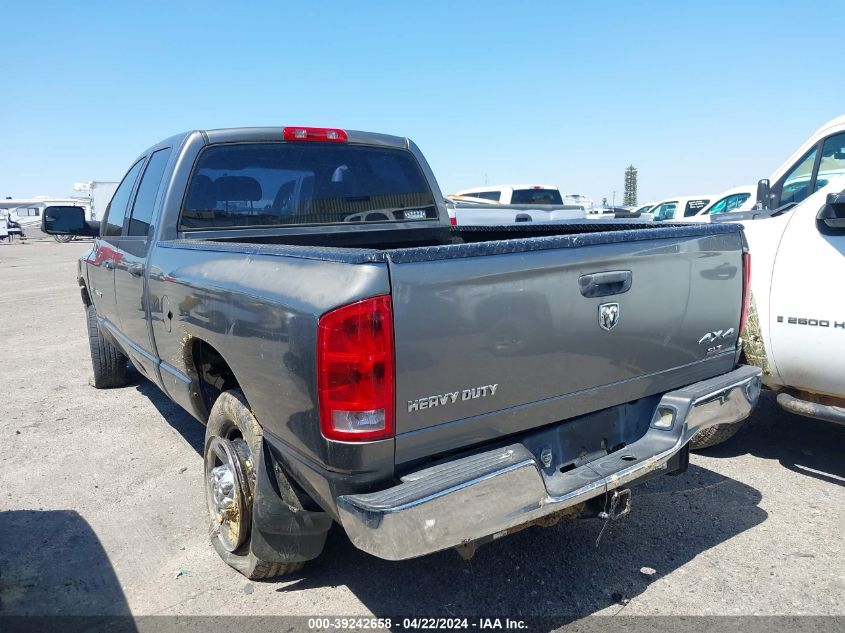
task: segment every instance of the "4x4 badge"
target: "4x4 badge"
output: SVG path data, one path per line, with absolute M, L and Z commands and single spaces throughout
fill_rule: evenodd
M 606 303 L 599 305 L 599 324 L 601 328 L 608 331 L 617 325 L 619 318 L 619 303 Z

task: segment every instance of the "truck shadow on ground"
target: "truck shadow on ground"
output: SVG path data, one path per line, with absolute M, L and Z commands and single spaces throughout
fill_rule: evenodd
M 336 525 L 331 532 L 323 556 L 308 564 L 303 577 L 292 579 L 276 590 L 282 592 L 345 584 L 374 615 L 385 617 L 398 614 L 435 615 L 518 616 L 543 615 L 552 630 L 574 619 L 606 609 L 617 610 L 657 580 L 681 566 L 699 554 L 765 521 L 767 513 L 757 506 L 762 497 L 756 489 L 693 464 L 683 476 L 657 478 L 634 491 L 632 514 L 608 526 L 597 548 L 596 543 L 603 522 L 597 519 L 562 522 L 550 529 L 533 527 L 480 548 L 473 560 L 465 562 L 450 550 L 420 559 L 394 563 L 380 560 L 356 550 Z M 657 571 L 650 577 L 639 570 L 646 566 Z
M 180 406 L 174 402 L 159 388 L 136 370 L 130 366 L 129 379 L 129 386 L 134 387 L 137 391 L 148 399 L 158 411 L 164 420 L 195 450 L 198 455 L 202 456 L 205 442 L 205 427 L 191 415 Z
M 776 460 L 788 470 L 833 484 L 845 487 L 845 462 L 841 455 L 841 448 L 845 443 L 845 427 L 792 414 L 781 409 L 776 403 L 775 394 L 769 391 L 764 391 L 757 407 L 751 417 L 735 436 L 725 443 L 702 452 L 705 456 L 717 458 L 729 458 L 749 454 L 760 458 Z
M 764 522 L 768 514 L 758 506 L 762 496 L 755 488 L 691 463 L 687 473 L 677 477 L 661 477 L 634 490 L 632 515 L 608 525 L 597 547 L 595 543 L 604 522 L 597 519 L 563 521 L 553 528 L 533 527 L 481 547 L 471 561 L 463 561 L 453 550 L 418 559 L 400 562 L 383 561 L 357 550 L 337 525 L 331 529 L 323 555 L 308 564 L 302 574 L 275 581 L 279 593 L 345 585 L 376 617 L 414 616 L 545 616 L 541 628 L 555 629 L 575 619 L 607 609 L 617 611 L 653 583 L 708 550 Z M 201 455 L 205 428 L 169 399 L 150 382 L 133 372 L 132 385 L 151 401 L 170 425 Z M 791 444 L 781 442 L 770 450 L 783 455 Z M 657 573 L 649 576 L 639 570 L 652 567 Z
M 0 532 L 3 540 L 0 549 L 0 616 L 36 616 L 40 618 L 63 617 L 56 619 L 15 621 L 20 625 L 35 630 L 59 626 L 63 629 L 83 630 L 96 623 L 84 618 L 69 620 L 65 616 L 120 617 L 121 631 L 134 629 L 128 604 L 105 550 L 89 524 L 75 510 L 43 511 L 26 510 L 0 512 Z M 15 631 L 14 622 L 5 621 Z M 0 628 L 4 628 L 4 621 L 0 618 Z

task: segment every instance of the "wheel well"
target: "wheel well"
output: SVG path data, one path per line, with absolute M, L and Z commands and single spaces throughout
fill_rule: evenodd
M 207 415 L 220 393 L 233 388 L 239 388 L 239 384 L 231 368 L 220 353 L 211 345 L 199 339 L 194 339 L 191 349 L 191 358 L 200 387 L 200 391 Z

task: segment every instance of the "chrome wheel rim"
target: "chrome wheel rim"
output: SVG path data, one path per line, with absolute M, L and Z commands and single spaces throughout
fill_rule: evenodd
M 245 543 L 249 531 L 251 518 L 251 496 L 248 480 L 248 469 L 251 465 L 251 454 L 247 444 L 241 437 L 230 440 L 215 436 L 209 442 L 206 449 L 205 464 L 206 500 L 212 522 L 211 526 L 212 536 L 216 535 L 224 548 L 232 553 Z

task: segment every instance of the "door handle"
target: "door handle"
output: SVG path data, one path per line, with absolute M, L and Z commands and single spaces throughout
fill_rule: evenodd
M 128 273 L 136 277 L 139 277 L 143 275 L 144 271 L 144 265 L 139 263 L 131 264 L 127 267 Z
M 606 296 L 625 293 L 632 287 L 632 272 L 628 270 L 620 270 L 618 271 L 609 271 L 589 274 L 579 277 L 579 285 L 581 294 L 585 297 L 589 298 Z
M 105 260 L 103 263 L 104 268 L 109 270 L 113 270 L 115 266 L 114 265 L 113 261 L 109 260 Z

